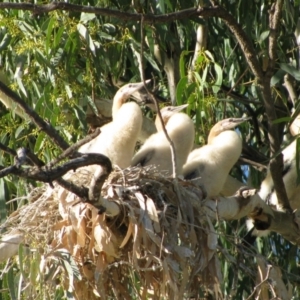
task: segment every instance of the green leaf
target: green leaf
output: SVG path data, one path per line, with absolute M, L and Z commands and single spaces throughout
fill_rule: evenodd
M 165 1 L 163 0 L 158 0 L 158 7 L 161 13 L 164 14 L 165 14 Z
M 14 278 L 14 273 L 13 268 L 10 268 L 7 274 L 7 285 L 10 293 L 11 299 L 12 300 L 17 300 L 16 289 L 14 281 L 15 277 Z
M 153 34 L 152 30 L 149 30 L 147 26 L 146 28 L 146 33 L 148 45 L 151 53 L 154 54 L 154 47 L 155 43 L 153 38 Z
M 39 267 L 41 259 L 40 255 L 38 251 L 36 251 L 31 261 L 30 262 L 30 280 L 31 284 L 35 285 L 36 283 L 37 277 L 39 273 Z
M 65 89 L 69 98 L 71 99 L 73 96 L 72 95 L 72 91 L 69 84 L 65 83 Z
M 149 53 L 144 52 L 144 55 L 147 60 L 152 66 L 155 70 L 159 72 L 160 70 L 160 69 L 156 62 L 150 54 L 149 56 Z
M 11 41 L 11 36 L 7 33 L 6 33 L 0 43 L 0 52 L 6 50 L 8 46 Z
M 82 14 L 81 12 L 80 21 L 85 24 L 94 19 L 95 19 L 96 15 L 93 13 L 87 13 L 83 12 Z
M 299 71 L 292 65 L 285 63 L 281 63 L 279 64 L 281 69 L 286 72 L 293 76 L 297 81 L 300 81 L 300 71 Z
M 57 32 L 54 32 L 53 48 L 57 48 L 61 43 L 63 39 L 62 36 L 65 30 L 64 26 L 60 26 L 62 27 L 59 27 Z
M 6 183 L 4 178 L 0 178 L 0 224 L 4 222 L 6 220 L 7 214 L 6 203 L 6 199 L 8 199 L 8 191 Z
M 186 51 L 182 51 L 180 56 L 179 65 L 180 77 L 182 78 L 186 76 L 185 63 L 185 56 L 190 52 Z
M 207 50 L 205 50 L 206 57 L 207 55 L 211 60 L 213 63 L 215 61 L 213 56 L 211 52 Z
M 223 80 L 223 74 L 222 69 L 219 64 L 215 63 L 214 62 L 214 67 L 217 77 L 215 82 L 213 86 L 212 87 L 214 93 L 217 94 L 219 91 L 221 87 Z
M 16 80 L 18 85 L 20 89 L 27 98 L 27 93 L 25 88 L 20 77 L 19 76 Z
M 107 24 L 103 24 L 103 29 L 107 31 L 110 35 L 113 34 L 117 33 L 116 32 L 116 26 L 114 24 L 106 23 Z
M 24 124 L 23 124 L 19 126 L 15 132 L 15 138 L 17 139 L 21 133 L 24 129 Z
M 283 118 L 279 118 L 275 120 L 272 122 L 273 124 L 286 123 L 290 121 L 291 119 L 291 117 L 281 117 Z
M 34 147 L 34 152 L 37 153 L 43 149 L 45 140 L 45 134 L 42 132 L 39 134 Z
M 53 27 L 55 23 L 55 19 L 54 17 L 50 17 L 49 20 L 47 28 L 46 40 L 45 44 L 46 50 L 46 55 L 48 55 L 50 53 L 53 46 L 52 39 L 52 33 Z
M 187 102 L 185 100 L 183 97 L 185 96 L 185 90 L 186 86 L 188 83 L 188 77 L 186 76 L 182 78 L 181 78 L 177 85 L 176 90 L 176 99 L 177 105 L 181 105 Z
M 79 33 L 85 40 L 94 56 L 96 56 L 95 44 L 94 43 L 88 31 L 88 30 L 83 24 L 79 23 L 77 26 L 77 29 Z
M 286 72 L 281 69 L 280 69 L 272 76 L 271 81 L 271 86 L 274 86 L 281 81 L 286 73 Z
M 262 32 L 258 40 L 258 42 L 261 44 L 267 37 L 268 39 L 269 33 L 270 35 L 270 30 L 265 30 L 267 31 Z

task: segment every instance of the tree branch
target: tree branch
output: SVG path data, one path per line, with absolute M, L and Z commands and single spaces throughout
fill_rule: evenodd
M 111 172 L 112 168 L 110 160 L 106 156 L 99 154 L 91 153 L 93 154 L 85 154 L 80 157 L 71 160 L 67 162 L 60 166 L 55 167 L 50 170 L 45 166 L 40 168 L 35 167 L 26 169 L 19 168 L 16 164 L 12 166 L 5 168 L 0 171 L 0 178 L 1 178 L 10 174 L 17 175 L 17 176 L 43 182 L 51 182 L 61 177 L 69 171 L 71 170 L 75 170 L 80 167 L 91 165 L 98 164 L 102 166 L 108 170 L 108 172 Z
M 57 157 L 49 163 L 47 165 L 48 169 L 52 167 L 62 160 L 68 157 L 79 157 L 82 155 L 79 153 L 74 153 L 79 147 L 86 143 L 87 143 L 96 137 L 101 133 L 101 129 L 99 128 L 97 128 L 93 133 L 80 140 L 76 143 L 71 146 L 62 153 Z
M 177 173 L 176 154 L 174 144 L 172 140 L 171 140 L 165 127 L 165 125 L 163 121 L 158 103 L 153 93 L 152 93 L 147 89 L 144 72 L 143 54 L 144 48 L 144 30 L 143 26 L 144 22 L 144 15 L 142 15 L 141 20 L 141 62 L 140 60 L 142 72 L 141 73 L 143 84 L 144 82 L 144 87 L 152 100 L 154 102 L 157 113 L 158 116 L 161 123 L 163 132 L 164 132 L 165 136 L 168 141 L 170 145 L 170 149 L 171 153 L 173 170 L 173 178 L 177 178 Z
M 1 150 L 9 154 L 14 156 L 16 155 L 16 151 L 15 150 L 8 147 L 1 143 L 0 144 L 0 150 Z
M 257 78 L 262 78 L 263 74 L 262 69 L 258 60 L 252 43 L 244 31 L 241 25 L 237 23 L 233 16 L 222 7 L 218 5 L 211 7 L 190 8 L 172 13 L 159 15 L 147 14 L 143 15 L 143 24 L 149 24 L 168 23 L 174 21 L 195 17 L 220 17 L 232 32 L 240 45 L 241 48 L 252 71 Z M 124 21 L 141 21 L 141 15 L 139 14 L 123 12 L 117 10 L 81 5 L 72 4 L 70 3 L 54 1 L 45 5 L 37 5 L 29 3 L 10 3 L 8 2 L 0 3 L 0 9 L 9 9 L 28 10 L 36 14 L 48 13 L 55 10 L 73 11 L 80 12 L 93 13 L 98 15 L 114 17 Z
M 270 161 L 270 170 L 274 184 L 275 190 L 279 201 L 284 209 L 291 211 L 291 209 L 282 176 L 283 164 L 283 155 L 274 155 L 279 152 L 282 140 L 282 136 L 279 136 L 279 132 L 280 126 L 274 122 L 278 117 L 274 105 L 274 99 L 272 95 L 270 83 L 272 77 L 274 73 L 276 60 L 277 59 L 276 50 L 278 30 L 283 2 L 282 0 L 277 0 L 275 4 L 273 4 L 270 11 L 269 24 L 270 29 L 269 44 L 269 63 L 266 74 L 262 77 L 258 77 L 258 82 L 262 92 L 268 121 L 269 132 L 268 135 L 270 143 L 270 150 L 272 159 Z
M 54 129 L 51 124 L 50 124 L 46 122 L 33 110 L 27 105 L 23 99 L 22 99 L 13 91 L 2 82 L 0 80 L 0 89 L 3 93 L 9 97 L 16 103 L 20 106 L 29 117 L 31 121 L 35 124 L 51 138 L 53 142 L 58 145 L 61 149 L 65 150 L 70 147 L 69 146 L 67 142 L 61 137 L 57 130 Z M 1 10 L 1 5 L 0 8 Z

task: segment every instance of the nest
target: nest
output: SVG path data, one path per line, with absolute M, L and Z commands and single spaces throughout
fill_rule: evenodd
M 109 298 L 120 299 L 145 298 L 158 299 L 178 299 L 198 297 L 200 288 L 203 292 L 214 293 L 217 298 L 220 290 L 218 284 L 221 280 L 220 265 L 216 254 L 217 238 L 211 220 L 199 207 L 203 196 L 202 191 L 187 183 L 180 180 L 168 179 L 153 168 L 130 168 L 123 170 L 113 170 L 102 189 L 102 196 L 118 204 L 120 212 L 116 217 L 112 217 L 88 203 L 83 203 L 73 194 L 56 185 L 54 189 L 45 187 L 34 190 L 28 198 L 30 202 L 18 210 L 9 218 L 5 225 L 23 232 L 25 239 L 24 244 L 30 245 L 30 248 L 40 249 L 40 269 L 47 284 L 54 290 L 58 280 L 63 283 L 65 290 L 74 295 L 76 299 L 105 299 Z M 81 185 L 88 185 L 92 175 L 84 169 L 72 174 L 72 182 Z M 196 208 L 189 200 L 189 192 L 197 193 L 199 202 Z

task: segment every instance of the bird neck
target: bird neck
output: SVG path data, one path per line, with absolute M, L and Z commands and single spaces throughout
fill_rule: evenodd
M 119 110 L 125 102 L 127 99 L 127 98 L 123 96 L 123 95 L 118 92 L 120 91 L 118 91 L 115 96 L 113 101 L 112 110 L 112 116 L 113 120 L 115 119 Z
M 221 128 L 219 127 L 221 126 L 216 126 L 219 124 L 216 124 L 210 131 L 208 137 L 207 145 L 208 144 L 213 144 L 213 140 L 219 135 L 223 132 Z
M 212 128 L 209 133 L 207 140 L 207 144 L 210 145 L 214 143 L 214 139 L 222 133 L 222 131 L 217 128 L 216 129 Z
M 239 135 L 234 131 L 230 130 L 226 130 L 221 133 L 213 139 L 210 145 L 211 146 L 215 149 L 214 154 L 219 157 L 215 159 L 220 159 L 224 162 L 224 166 L 227 165 L 231 165 L 235 163 L 238 159 L 241 153 L 242 149 L 242 141 Z M 225 161 L 224 157 L 226 157 Z

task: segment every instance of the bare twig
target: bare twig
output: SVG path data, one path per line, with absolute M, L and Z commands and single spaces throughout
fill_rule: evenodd
M 172 158 L 173 172 L 173 178 L 177 178 L 177 172 L 176 155 L 173 141 L 170 138 L 167 132 L 163 121 L 158 103 L 158 102 L 153 94 L 147 89 L 145 81 L 144 69 L 143 60 L 144 39 L 144 15 L 141 15 L 141 59 L 140 64 L 141 62 L 141 67 L 142 73 L 141 71 L 142 80 L 144 84 L 144 87 L 154 103 L 157 111 L 157 114 L 160 120 L 162 127 L 164 133 L 170 145 L 170 149 Z
M 239 161 L 244 164 L 248 164 L 253 166 L 257 168 L 260 171 L 266 170 L 267 168 L 268 167 L 258 162 L 242 157 L 241 158 L 240 156 Z
M 252 298 L 252 295 L 253 297 L 259 287 L 269 279 L 270 271 L 272 267 L 272 265 L 267 265 L 267 273 L 265 277 L 259 284 L 255 286 L 253 292 L 251 294 L 247 299 L 248 300 Z

